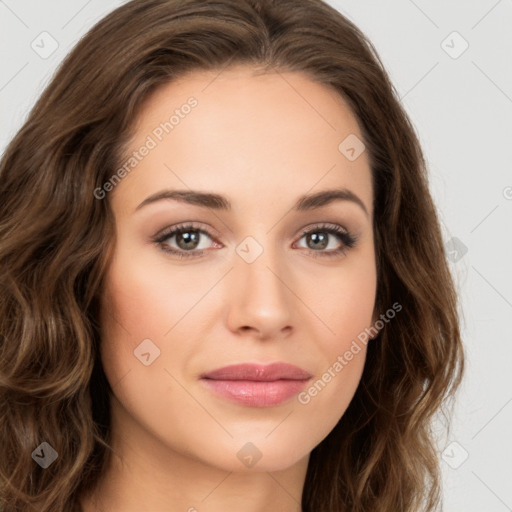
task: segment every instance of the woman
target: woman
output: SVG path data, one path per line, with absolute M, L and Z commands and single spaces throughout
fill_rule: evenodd
M 373 46 L 351 22 L 320 0 L 134 0 L 123 5 L 97 24 L 72 51 L 5 152 L 0 168 L 1 298 L 1 435 L 5 451 L 0 465 L 2 510 L 75 511 L 185 510 L 434 511 L 440 500 L 438 460 L 430 428 L 432 416 L 461 383 L 463 360 L 456 299 L 418 140 Z

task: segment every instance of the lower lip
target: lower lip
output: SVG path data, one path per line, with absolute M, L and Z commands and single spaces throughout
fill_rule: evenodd
M 259 407 L 267 407 L 280 404 L 297 394 L 303 389 L 308 379 L 304 380 L 286 380 L 264 381 L 225 380 L 201 379 L 211 390 L 229 400 L 246 406 Z

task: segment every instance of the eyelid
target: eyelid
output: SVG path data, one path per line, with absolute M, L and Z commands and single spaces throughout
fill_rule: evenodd
M 187 229 L 192 229 L 200 232 L 207 235 L 211 238 L 219 238 L 222 236 L 215 229 L 209 226 L 205 227 L 200 223 L 193 221 L 185 221 L 171 226 L 167 226 L 156 233 L 152 238 L 155 241 L 164 237 L 168 238 L 173 235 L 177 231 L 183 231 Z
M 348 234 L 350 233 L 348 229 L 341 225 L 335 223 L 325 222 L 320 222 L 318 223 L 313 223 L 301 229 L 301 236 L 309 233 L 313 230 L 317 230 L 319 231 L 323 229 L 328 230 L 326 229 L 331 229 L 342 232 Z

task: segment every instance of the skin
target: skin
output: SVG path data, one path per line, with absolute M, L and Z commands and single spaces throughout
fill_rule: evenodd
M 143 107 L 128 152 L 139 149 L 153 130 L 192 95 L 199 103 L 109 194 L 117 229 L 115 253 L 106 275 L 102 305 L 102 362 L 113 391 L 111 403 L 114 456 L 94 495 L 84 499 L 84 510 L 224 512 L 228 510 L 299 512 L 310 451 L 326 437 L 345 412 L 359 384 L 366 356 L 365 346 L 308 404 L 301 404 L 295 396 L 273 407 L 249 407 L 215 396 L 199 379 L 201 373 L 234 363 L 287 361 L 312 373 L 314 383 L 349 349 L 353 340 L 375 320 L 376 268 L 372 222 L 372 184 L 366 151 L 350 162 L 337 148 L 350 133 L 362 138 L 357 121 L 343 100 L 332 90 L 298 73 L 269 73 L 255 77 L 253 68 L 241 66 L 214 73 L 196 72 L 157 90 Z M 152 238 L 166 228 L 190 221 L 211 234 L 200 235 L 201 256 L 181 259 L 164 251 Z M 165 189 L 194 190 L 222 194 L 233 204 L 229 211 L 215 210 L 174 200 L 161 200 L 136 209 L 148 196 Z M 351 190 L 365 205 L 367 213 L 353 201 L 335 201 L 314 211 L 298 212 L 292 210 L 297 199 L 304 194 L 343 187 Z M 302 231 L 326 223 L 339 225 L 358 237 L 355 246 L 332 258 L 320 255 L 344 245 L 336 236 L 317 229 L 330 239 L 328 247 L 318 249 Z M 161 354 L 147 367 L 133 353 L 144 339 L 151 339 Z M 250 235 L 264 252 L 250 264 L 235 249 Z M 236 454 L 250 441 L 262 455 L 253 467 L 243 465 Z M 180 251 L 176 236 L 164 243 Z M 253 255 L 258 245 L 243 246 Z

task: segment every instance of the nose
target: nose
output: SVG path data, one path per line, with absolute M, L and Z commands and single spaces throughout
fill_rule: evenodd
M 288 287 L 286 276 L 277 264 L 276 260 L 264 252 L 256 261 L 249 263 L 242 260 L 237 261 L 230 277 L 231 281 L 227 284 L 228 302 L 227 324 L 230 330 L 240 335 L 246 335 L 253 336 L 260 340 L 275 339 L 287 337 L 293 329 L 292 324 L 293 293 Z

